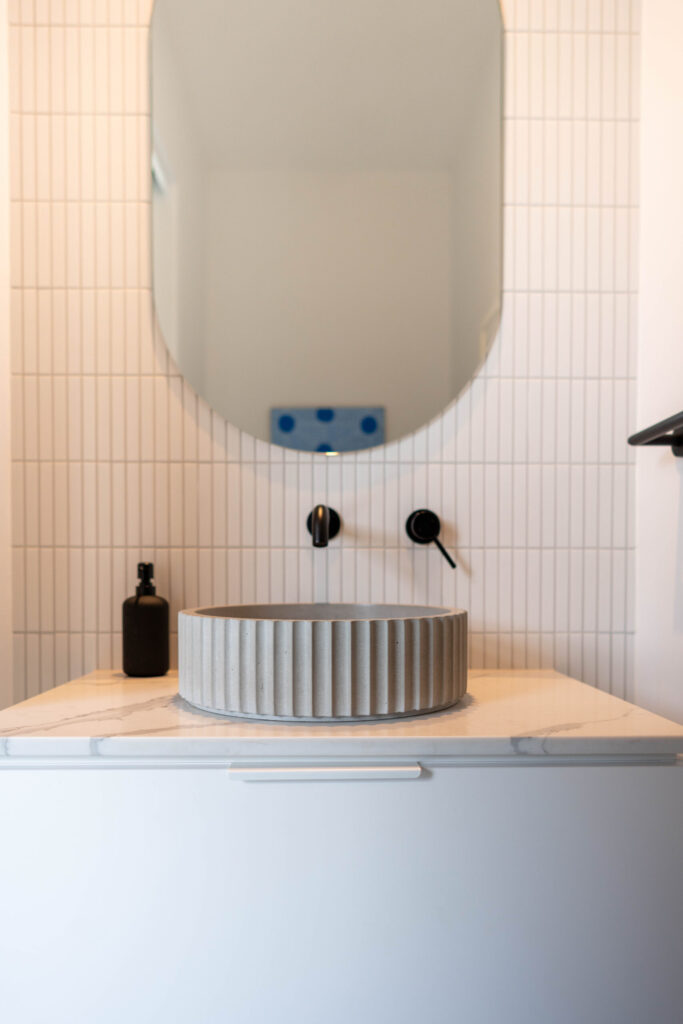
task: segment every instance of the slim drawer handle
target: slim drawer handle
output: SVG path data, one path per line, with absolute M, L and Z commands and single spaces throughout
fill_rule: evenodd
M 229 778 L 246 782 L 266 782 L 353 781 L 412 780 L 420 778 L 422 770 L 420 764 L 358 766 L 302 766 L 280 765 L 258 766 L 232 766 L 228 768 Z

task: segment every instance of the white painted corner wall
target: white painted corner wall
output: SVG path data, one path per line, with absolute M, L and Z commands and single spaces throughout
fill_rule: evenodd
M 0 0 L 0 708 L 12 704 L 13 690 L 12 650 L 12 569 L 11 546 L 11 489 L 10 395 L 11 381 L 10 344 L 10 277 L 9 248 L 9 90 L 8 67 L 8 19 L 7 0 Z
M 638 427 L 643 428 L 683 410 L 683 60 L 683 3 L 679 0 L 643 0 L 642 25 L 641 212 L 639 350 L 637 380 Z M 643 448 L 637 455 L 636 493 L 637 515 L 636 540 L 636 686 L 634 696 L 638 703 L 667 716 L 683 721 L 683 460 L 674 458 L 669 448 Z

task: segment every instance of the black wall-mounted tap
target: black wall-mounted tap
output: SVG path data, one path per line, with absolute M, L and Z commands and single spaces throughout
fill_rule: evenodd
M 420 509 L 411 513 L 406 523 L 406 531 L 410 539 L 417 544 L 425 544 L 434 543 L 450 566 L 454 569 L 458 566 L 443 546 L 439 539 L 441 524 L 438 516 L 430 510 Z
M 330 540 L 337 536 L 340 530 L 341 522 L 337 511 L 319 503 L 309 515 L 307 521 L 307 529 L 312 536 L 313 546 L 317 548 L 327 547 Z

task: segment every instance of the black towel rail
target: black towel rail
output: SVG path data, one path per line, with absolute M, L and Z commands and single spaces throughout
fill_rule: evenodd
M 634 446 L 647 445 L 664 445 L 671 446 L 673 454 L 677 457 L 683 457 L 683 411 L 635 434 L 628 439 L 629 444 Z

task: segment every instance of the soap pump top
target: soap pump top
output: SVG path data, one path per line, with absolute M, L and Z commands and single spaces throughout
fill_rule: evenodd
M 167 601 L 157 596 L 154 581 L 154 564 L 142 561 L 138 566 L 138 582 L 135 595 L 124 602 L 122 612 L 123 654 L 123 670 L 129 677 L 155 677 L 165 675 L 169 667 L 169 607 Z
M 156 595 L 156 587 L 154 581 L 154 567 L 153 563 L 147 562 L 142 562 L 138 564 L 138 584 L 136 588 L 136 596 L 147 595 Z

